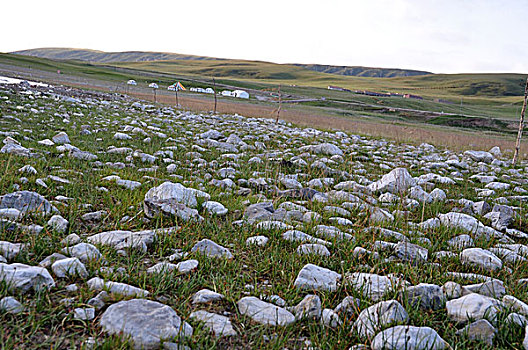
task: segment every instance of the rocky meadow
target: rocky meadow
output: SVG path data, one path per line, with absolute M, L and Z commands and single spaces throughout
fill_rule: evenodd
M 527 206 L 528 196 L 528 162 L 522 160 L 514 168 L 498 147 L 457 152 L 427 144 L 412 145 L 337 131 L 300 127 L 281 121 L 232 115 L 198 114 L 164 105 L 131 99 L 125 96 L 56 86 L 34 86 L 25 83 L 0 85 L 0 288 L 0 343 L 4 349 L 405 349 L 528 349 L 528 244 Z

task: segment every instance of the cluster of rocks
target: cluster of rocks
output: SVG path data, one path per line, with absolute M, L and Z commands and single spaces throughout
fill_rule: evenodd
M 245 322 L 276 328 L 316 321 L 327 329 L 348 328 L 357 349 L 440 349 L 450 349 L 462 338 L 493 346 L 501 323 L 527 328 L 528 306 L 516 290 L 528 284 L 525 271 L 528 249 L 522 223 L 527 221 L 523 207 L 528 198 L 528 168 L 512 168 L 499 149 L 458 153 L 428 145 L 400 145 L 341 132 L 326 132 L 269 120 L 229 115 L 202 115 L 115 98 L 108 100 L 92 97 L 58 98 L 52 87 L 19 90 L 1 87 L 1 120 L 4 138 L 1 157 L 20 165 L 0 198 L 0 279 L 10 294 L 0 298 L 0 312 L 22 315 L 30 306 L 17 301 L 25 294 L 60 288 L 74 294 L 82 287 L 94 294 L 85 304 L 71 309 L 71 320 L 95 321 L 106 334 L 126 335 L 136 348 L 176 348 L 194 336 L 193 325 L 199 325 L 215 337 L 240 337 Z M 251 235 L 235 237 L 249 250 L 264 250 L 271 246 L 296 247 L 291 253 L 310 263 L 298 266 L 289 286 L 301 300 L 298 304 L 250 285 L 240 299 L 218 293 L 211 284 L 192 293 L 192 309 L 183 315 L 153 295 L 149 285 L 126 284 L 126 268 L 114 266 L 112 254 L 127 257 L 138 253 L 152 258 L 144 271 L 149 275 L 170 274 L 175 284 L 180 276 L 206 275 L 199 259 L 215 259 L 212 265 L 244 259 L 232 243 L 216 237 L 187 234 L 194 240 L 162 258 L 153 251 L 159 241 L 208 224 L 219 223 Z M 96 178 L 93 191 L 104 194 L 123 193 L 137 199 L 133 206 L 137 214 L 113 219 L 120 224 L 152 227 L 139 229 L 96 230 L 112 215 L 113 209 L 67 196 L 82 177 Z M 443 330 L 425 326 L 410 316 L 414 311 L 442 311 L 458 329 L 455 339 L 447 338 Z M 15 237 L 43 237 L 46 231 L 60 238 L 60 248 L 39 261 L 32 260 L 33 243 Z M 48 139 L 14 126 L 18 121 L 40 119 L 53 129 Z M 392 267 L 405 271 L 429 271 L 437 275 L 426 280 L 424 274 L 388 273 Z M 232 312 L 219 312 L 225 298 L 234 302 L 239 318 Z M 353 268 L 336 268 L 342 258 L 362 262 Z M 78 201 L 85 212 L 73 216 L 68 208 Z M 350 292 L 333 305 L 323 296 L 346 293 Z M 51 160 L 65 162 L 61 169 L 42 166 Z M 66 305 L 76 304 L 70 297 L 60 301 Z M 115 117 L 106 119 L 89 111 Z M 85 138 L 99 143 L 90 147 Z M 65 102 L 72 110 L 60 108 Z M 523 346 L 528 350 L 528 334 Z

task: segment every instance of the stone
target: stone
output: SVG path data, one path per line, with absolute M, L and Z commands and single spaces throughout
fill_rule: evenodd
M 94 245 L 86 243 L 79 243 L 73 246 L 64 248 L 60 251 L 63 253 L 68 254 L 73 257 L 77 257 L 82 263 L 87 263 L 91 261 L 98 260 L 102 259 L 102 255 L 99 251 Z
M 53 213 L 57 213 L 59 211 L 52 205 L 42 196 L 36 192 L 26 191 L 20 191 L 16 192 L 10 193 L 1 197 L 0 205 L 0 209 L 11 208 L 17 209 L 23 214 L 29 214 L 34 213 L 46 215 Z
M 385 276 L 381 276 L 376 274 L 364 273 L 352 273 L 351 275 L 347 276 L 346 281 L 355 289 L 363 294 L 367 298 L 369 298 L 374 301 L 378 301 L 389 291 L 393 290 L 395 287 L 393 280 Z
M 372 338 L 379 330 L 388 325 L 406 322 L 409 317 L 406 311 L 398 301 L 394 300 L 380 302 L 369 307 L 361 312 L 352 327 L 352 331 L 358 334 L 361 339 Z
M 202 206 L 208 213 L 220 216 L 224 216 L 228 213 L 228 209 L 225 208 L 221 203 L 214 201 L 205 201 Z
M 157 202 L 170 201 L 172 200 L 178 203 L 183 204 L 188 207 L 193 208 L 197 207 L 198 203 L 198 198 L 204 198 L 206 201 L 210 199 L 210 195 L 202 191 L 186 187 L 178 183 L 165 182 L 158 186 L 151 188 L 145 195 L 145 200 L 152 200 Z
M 350 318 L 354 316 L 355 315 L 359 314 L 360 310 L 360 299 L 355 298 L 351 296 L 347 296 L 334 308 L 334 312 L 335 312 L 339 315 L 344 318 Z
M 516 312 L 517 312 L 523 315 L 528 316 L 528 305 L 522 301 L 510 295 L 504 295 L 502 299 L 503 302 L 506 307 L 509 307 Z
M 81 242 L 81 239 L 77 234 L 73 233 L 69 235 L 62 240 L 61 241 L 61 245 L 66 246 L 72 246 L 77 244 Z
M 438 335 L 436 331 L 429 327 L 401 326 L 396 326 L 387 329 L 377 334 L 372 341 L 371 346 L 371 350 L 434 350 L 451 349 L 450 345 Z
M 472 323 L 457 331 L 455 335 L 464 336 L 471 340 L 476 340 L 484 342 L 487 346 L 493 346 L 493 340 L 497 331 L 490 322 L 484 319 L 480 319 Z
M 5 282 L 9 290 L 17 290 L 23 292 L 27 292 L 30 290 L 38 291 L 51 288 L 55 286 L 55 281 L 46 269 L 42 267 L 33 266 L 17 263 L 10 264 L 0 263 L 0 281 Z
M 303 300 L 292 309 L 296 320 L 307 319 L 316 319 L 318 320 L 321 316 L 322 309 L 322 305 L 320 297 L 316 295 L 306 295 Z
M 416 183 L 416 182 L 405 168 L 396 168 L 384 176 L 380 180 L 369 185 L 368 188 L 371 192 L 382 192 L 380 193 L 389 192 L 395 194 L 400 194 L 406 191 Z
M 416 286 L 408 287 L 401 293 L 405 299 L 406 298 L 409 304 L 416 308 L 417 307 L 427 310 L 437 310 L 444 307 L 446 302 L 446 297 L 445 297 L 441 287 L 437 285 L 424 283 L 421 283 Z
M 472 238 L 468 235 L 467 234 L 463 234 L 458 236 L 457 236 L 447 241 L 447 244 L 451 247 L 457 249 L 463 249 L 467 248 L 474 247 L 474 242 Z
M 132 299 L 125 301 L 121 301 L 108 307 L 99 320 L 99 324 L 104 331 L 112 335 L 123 335 L 130 338 L 135 349 L 159 349 L 161 342 L 179 338 L 192 337 L 193 329 L 188 323 L 184 322 L 172 308 L 159 302 L 141 299 Z
M 59 215 L 54 215 L 48 220 L 47 225 L 59 233 L 64 233 L 66 232 L 68 228 L 69 222 L 61 216 Z
M 271 202 L 264 202 L 253 204 L 247 207 L 244 211 L 244 218 L 248 223 L 252 224 L 256 222 L 270 219 L 275 211 Z
M 321 322 L 324 326 L 332 328 L 336 328 L 340 326 L 342 322 L 340 319 L 338 314 L 333 311 L 335 310 L 329 309 L 323 309 L 321 316 Z
M 341 278 L 341 274 L 325 268 L 320 267 L 316 265 L 311 264 L 307 264 L 302 268 L 297 277 L 294 283 L 294 286 L 301 290 L 318 291 L 336 291 L 338 282 Z
M 149 292 L 140 288 L 135 287 L 128 284 L 118 282 L 108 281 L 106 282 L 102 279 L 98 277 L 95 277 L 87 281 L 87 284 L 90 289 L 98 291 L 102 291 L 104 290 L 114 294 L 125 296 L 140 297 L 145 297 L 149 295 Z
M 177 228 L 172 227 L 170 228 L 164 228 L 153 230 L 146 230 L 133 232 L 131 231 L 123 231 L 119 230 L 102 232 L 88 237 L 88 241 L 93 244 L 100 244 L 110 246 L 116 249 L 134 248 L 144 252 L 148 249 L 157 237 L 158 234 L 170 234 L 176 231 Z
M 77 276 L 84 279 L 88 277 L 88 273 L 85 266 L 79 259 L 74 257 L 75 258 L 68 258 L 59 260 L 55 262 L 51 265 L 51 269 L 56 276 L 60 278 L 75 277 Z
M 31 153 L 28 149 L 20 145 L 12 143 L 9 143 L 5 145 L 0 149 L 0 153 L 13 154 L 11 155 L 26 157 L 30 157 Z
M 209 257 L 220 258 L 232 259 L 234 257 L 229 250 L 208 239 L 203 239 L 195 244 L 191 250 L 192 252 L 196 252 L 200 253 Z
M 463 250 L 460 254 L 460 259 L 462 263 L 476 267 L 484 270 L 491 271 L 497 271 L 502 269 L 502 262 L 499 258 L 489 251 L 481 248 L 468 248 Z
M 75 308 L 73 311 L 73 315 L 74 319 L 79 320 L 92 321 L 95 317 L 95 309 L 93 308 Z
M 327 246 L 332 244 L 328 242 L 318 238 L 316 238 L 301 231 L 295 230 L 288 230 L 282 234 L 283 239 L 287 240 L 288 241 L 295 242 L 319 244 Z
M 448 281 L 442 286 L 442 290 L 444 294 L 448 300 L 455 299 L 456 299 L 462 296 L 462 286 L 456 282 Z
M 394 255 L 399 259 L 403 261 L 409 262 L 413 264 L 419 264 L 427 261 L 428 257 L 428 250 L 418 245 L 407 242 L 399 242 L 395 247 L 394 251 Z
M 237 302 L 238 309 L 241 314 L 250 318 L 255 322 L 260 324 L 272 326 L 286 326 L 296 321 L 293 314 L 286 310 L 270 303 L 265 302 L 255 297 L 244 297 Z
M 261 247 L 265 246 L 269 240 L 268 237 L 260 235 L 259 236 L 255 236 L 249 237 L 246 241 L 246 245 L 249 246 L 253 245 Z
M 65 144 L 69 144 L 71 143 L 69 138 L 67 134 L 64 132 L 59 132 L 59 133 L 54 136 L 53 135 L 52 141 L 56 144 L 60 145 Z
M 503 282 L 497 279 L 492 279 L 492 280 L 481 283 L 463 286 L 462 288 L 464 294 L 471 293 L 477 293 L 486 296 L 494 298 L 500 298 L 507 293 Z
M 192 298 L 192 304 L 203 304 L 222 300 L 225 298 L 224 295 L 215 292 L 208 289 L 202 289 L 194 294 Z
M 468 156 L 468 157 L 477 162 L 481 162 L 490 163 L 495 159 L 491 153 L 484 151 L 479 151 L 469 150 L 464 152 L 464 155 Z
M 205 327 L 213 333 L 215 337 L 236 336 L 237 334 L 232 325 L 228 317 L 205 311 L 201 310 L 192 312 L 189 316 L 190 319 L 194 319 L 203 322 Z
M 13 297 L 9 296 L 8 296 L 1 299 L 0 300 L 0 312 L 3 312 L 13 314 L 17 314 L 22 312 L 25 310 L 24 306 Z
M 514 325 L 516 325 L 520 327 L 525 327 L 528 323 L 526 316 L 516 313 L 511 313 L 504 319 L 505 324 Z
M 26 245 L 22 243 L 13 243 L 5 241 L 0 241 L 0 254 L 8 260 L 12 260 L 13 259 L 19 254 L 20 254 L 21 250 L 25 249 Z
M 301 244 L 296 250 L 297 254 L 302 255 L 313 255 L 326 256 L 330 256 L 330 252 L 326 246 L 319 244 Z
M 457 322 L 468 322 L 470 319 L 475 320 L 486 318 L 492 321 L 494 320 L 497 314 L 503 306 L 502 303 L 495 299 L 474 293 L 471 293 L 459 298 L 447 301 L 446 305 L 448 317 Z
M 4 219 L 16 221 L 20 219 L 22 217 L 22 213 L 17 209 L 13 208 L 3 208 L 5 209 L 0 209 L 0 219 Z

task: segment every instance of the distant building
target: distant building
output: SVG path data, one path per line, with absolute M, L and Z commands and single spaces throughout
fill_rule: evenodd
M 404 93 L 403 98 L 409 98 L 423 100 L 423 97 L 417 95 L 409 94 L 405 94 Z
M 249 99 L 249 93 L 243 90 L 234 90 L 232 93 L 234 97 L 246 99 Z
M 223 90 L 221 93 L 222 96 L 228 97 L 232 97 L 233 95 L 232 91 L 227 90 Z
M 337 86 L 328 85 L 328 90 L 333 90 L 340 91 L 351 92 L 351 90 Z

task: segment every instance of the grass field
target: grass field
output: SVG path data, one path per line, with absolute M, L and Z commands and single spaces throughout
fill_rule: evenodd
M 203 87 L 212 86 L 212 76 L 216 77 L 218 90 L 240 88 L 250 91 L 251 98 L 248 102 L 219 97 L 219 111 L 272 118 L 277 107 L 277 90 L 280 83 L 284 100 L 312 99 L 306 102 L 284 104 L 281 117 L 300 124 L 331 128 L 344 128 L 378 136 L 390 137 L 396 139 L 404 138 L 418 142 L 424 141 L 455 147 L 471 144 L 478 148 L 488 148 L 489 144 L 496 141 L 504 148 L 512 148 L 522 101 L 522 74 L 479 74 L 433 75 L 393 78 L 371 78 L 346 76 L 315 72 L 301 67 L 263 62 L 226 60 L 191 60 L 107 63 L 101 64 L 76 61 L 64 61 L 0 53 L 0 65 L 15 67 L 38 76 L 40 72 L 46 72 L 46 78 L 75 85 L 124 92 L 127 79 L 135 79 L 139 85 L 128 92 L 142 98 L 152 99 L 151 90 L 146 87 L 151 82 L 157 82 L 161 88 L 158 93 L 161 102 L 172 104 L 174 100 L 171 93 L 161 91 L 175 81 L 180 81 L 189 88 L 195 86 Z M 346 88 L 384 92 L 408 92 L 424 96 L 422 100 L 397 97 L 384 97 L 370 96 L 325 89 L 329 85 L 338 85 Z M 212 110 L 212 97 L 190 93 L 180 93 L 184 107 L 197 111 Z M 268 98 L 268 102 L 261 102 L 254 98 L 258 95 Z

